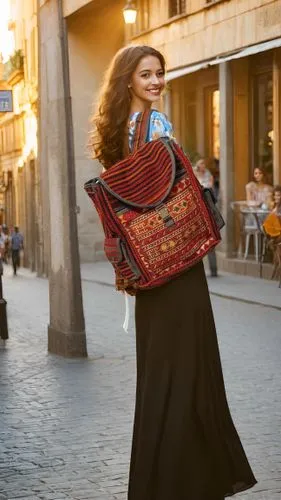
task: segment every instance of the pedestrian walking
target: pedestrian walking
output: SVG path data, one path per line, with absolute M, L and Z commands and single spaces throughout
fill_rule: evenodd
M 163 285 L 149 290 L 137 291 L 135 308 L 137 365 L 137 382 L 135 416 L 129 482 L 128 500 L 219 500 L 249 488 L 256 483 L 231 417 L 226 397 L 215 326 L 203 264 L 200 262 L 187 271 Z M 158 101 L 165 86 L 165 62 L 161 53 L 148 46 L 132 46 L 120 50 L 111 63 L 101 93 L 98 108 L 93 120 L 94 128 L 90 141 L 96 157 L 107 170 L 131 151 L 134 140 L 138 116 Z M 147 143 L 162 136 L 173 139 L 173 128 L 166 116 L 156 110 L 152 110 L 146 138 Z
M 204 188 L 208 188 L 212 189 L 215 195 L 214 184 L 214 178 L 210 171 L 206 167 L 206 163 L 204 158 L 202 158 L 197 161 L 194 171 L 197 178 L 200 183 Z M 214 249 L 208 253 L 208 259 L 211 277 L 218 277 L 217 266 L 217 261 L 215 249 Z
M 11 244 L 12 258 L 12 262 L 14 274 L 15 276 L 17 273 L 17 269 L 20 265 L 20 250 L 23 249 L 23 236 L 19 231 L 19 229 L 16 225 L 13 232 L 11 236 Z

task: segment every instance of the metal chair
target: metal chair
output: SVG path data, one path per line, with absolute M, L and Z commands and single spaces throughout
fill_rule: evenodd
M 258 223 L 257 218 L 255 213 L 252 213 L 250 209 L 241 209 L 241 214 L 243 222 L 242 223 L 242 227 L 243 233 L 245 237 L 245 248 L 244 259 L 246 260 L 248 256 L 251 236 L 254 241 L 254 246 L 255 258 L 258 263 L 259 260 L 261 232 Z
M 254 205 L 252 206 L 246 201 L 239 201 L 237 202 L 231 202 L 231 209 L 239 216 L 240 230 L 240 238 L 238 251 L 238 255 L 242 255 L 242 244 L 245 240 L 244 259 L 247 259 L 249 251 L 250 239 L 252 235 L 254 239 L 255 258 L 260 264 L 259 274 L 262 279 L 262 267 L 266 256 L 269 251 L 273 254 L 273 270 L 271 278 L 279 277 L 279 288 L 281 288 L 281 240 L 269 237 L 265 231 L 263 225 L 264 220 L 270 212 L 269 210 L 263 210 Z
M 249 252 L 250 243 L 251 237 L 253 237 L 255 257 L 256 261 L 258 262 L 260 258 L 261 236 L 261 229 L 259 225 L 258 220 L 255 213 L 254 208 L 250 207 L 249 206 L 247 201 L 236 201 L 231 203 L 231 207 L 233 211 L 237 214 L 239 218 L 240 238 L 238 250 L 238 255 L 241 256 L 242 254 L 242 249 L 243 241 L 245 244 L 244 254 L 243 258 L 246 260 L 248 256 Z

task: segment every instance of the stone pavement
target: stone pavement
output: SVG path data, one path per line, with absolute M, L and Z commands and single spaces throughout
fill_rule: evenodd
M 48 283 L 26 270 L 20 270 L 19 276 L 14 278 L 9 268 L 5 267 L 4 294 L 8 304 L 10 338 L 5 345 L 0 346 L 0 500 L 23 500 L 125 500 L 126 496 L 135 386 L 135 349 L 132 317 L 128 335 L 122 329 L 124 307 L 122 294 L 115 293 L 111 268 L 106 262 L 82 265 L 84 303 L 89 359 L 66 359 L 46 353 L 48 314 Z M 251 491 L 237 496 L 240 500 L 281 500 L 281 447 L 280 443 L 281 387 L 280 349 L 281 345 L 281 311 L 266 306 L 271 297 L 279 300 L 281 292 L 274 283 L 251 279 L 253 284 L 246 278 L 226 275 L 215 280 L 209 280 L 210 289 L 232 296 L 243 289 L 247 300 L 266 303 L 263 307 L 243 302 L 245 296 L 238 297 L 241 301 L 212 296 L 227 390 L 232 413 L 248 456 L 259 482 Z M 263 285 L 270 285 L 263 297 Z
M 246 276 L 238 275 L 219 271 L 219 278 L 209 278 L 209 288 L 211 293 L 216 296 L 239 300 L 244 302 L 273 307 L 277 309 L 281 309 L 281 289 L 278 288 L 278 282 L 273 280 L 268 280 Z M 93 264 L 85 263 L 81 265 L 82 277 L 86 280 L 92 280 L 96 282 L 110 284 L 114 284 L 114 277 L 111 265 L 105 261 Z M 206 261 L 206 273 L 208 277 L 208 265 Z
M 209 279 L 209 287 L 211 294 L 221 297 L 238 300 L 247 303 L 251 303 L 275 308 L 281 310 L 281 288 L 278 288 L 278 282 L 257 278 L 221 272 L 218 278 Z

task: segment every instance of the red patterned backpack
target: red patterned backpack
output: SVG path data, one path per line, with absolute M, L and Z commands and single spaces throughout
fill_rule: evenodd
M 87 182 L 84 187 L 97 209 L 105 234 L 104 251 L 116 272 L 116 287 L 133 295 L 138 290 L 148 289 L 162 285 L 194 265 L 219 243 L 220 239 L 219 229 L 223 226 L 223 221 L 215 206 L 211 191 L 202 188 L 195 176 L 190 162 L 178 144 L 166 137 L 145 143 L 151 112 L 143 112 L 140 117 L 135 136 L 134 152 L 123 160 L 118 162 L 100 176 Z

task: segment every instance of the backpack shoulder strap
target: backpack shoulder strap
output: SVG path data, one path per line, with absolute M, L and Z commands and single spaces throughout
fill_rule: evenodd
M 146 142 L 146 138 L 147 138 L 150 121 L 150 119 L 152 111 L 150 110 L 145 110 L 144 112 L 140 113 L 139 114 L 136 120 L 137 121 L 134 136 L 133 144 L 132 148 L 132 152 L 134 152 L 141 146 Z

